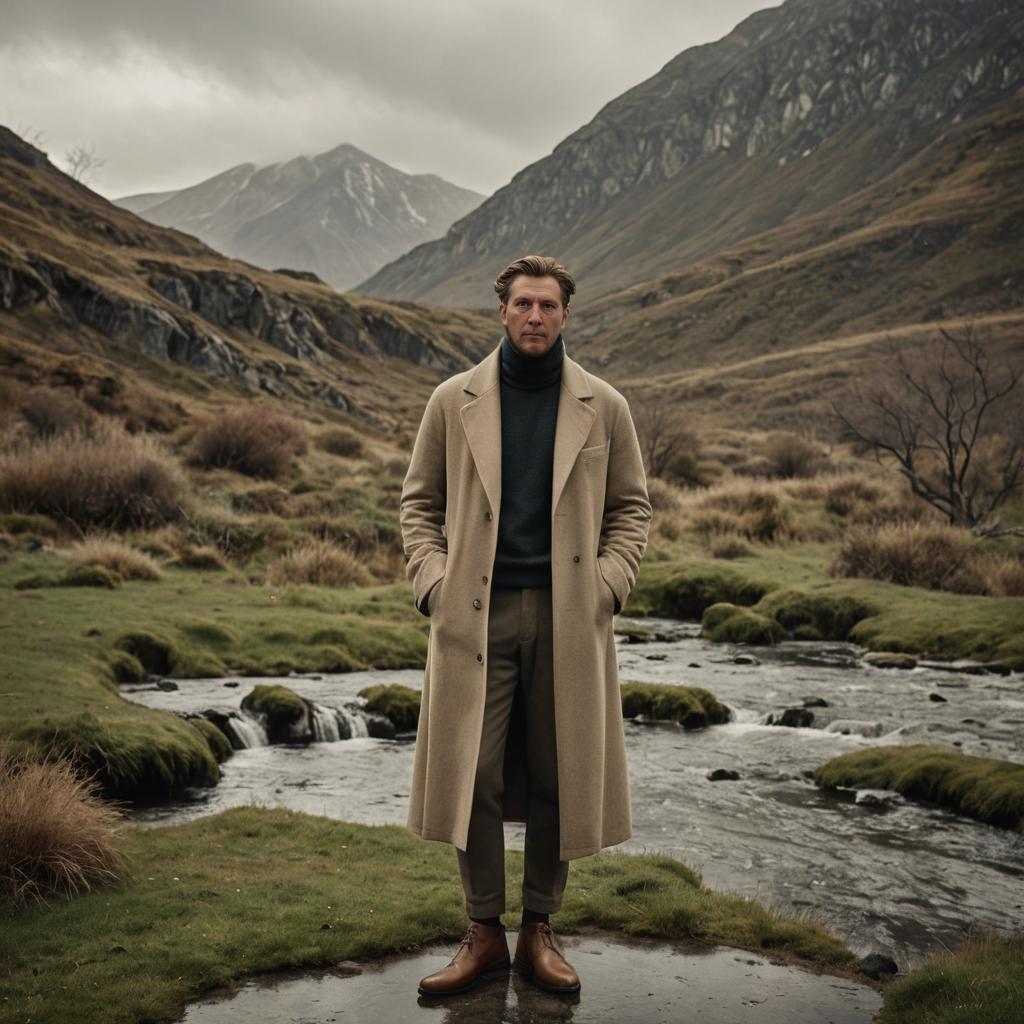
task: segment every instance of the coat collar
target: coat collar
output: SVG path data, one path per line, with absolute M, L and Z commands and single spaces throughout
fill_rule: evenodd
M 472 456 L 492 510 L 497 514 L 500 509 L 501 487 L 500 342 L 469 374 L 462 388 L 471 398 L 460 409 L 460 417 Z M 586 371 L 566 353 L 563 358 L 561 383 L 555 434 L 552 479 L 552 512 L 554 516 L 559 499 L 577 455 L 588 436 L 596 413 L 588 400 L 594 396 Z

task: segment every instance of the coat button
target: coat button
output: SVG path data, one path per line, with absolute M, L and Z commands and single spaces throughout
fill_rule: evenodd
M 493 515 L 491 511 L 487 511 L 485 514 L 485 518 L 488 520 L 492 520 L 493 519 Z
M 477 653 L 476 657 L 478 662 L 482 662 L 483 661 L 483 657 L 482 653 Z
M 481 601 L 478 599 L 474 599 L 473 604 L 476 609 L 481 609 L 482 605 Z
M 482 582 L 483 584 L 487 584 L 488 580 L 488 578 L 485 574 L 483 577 L 482 575 Z
M 580 561 L 580 557 L 578 554 L 573 556 L 573 560 L 574 562 L 578 562 Z

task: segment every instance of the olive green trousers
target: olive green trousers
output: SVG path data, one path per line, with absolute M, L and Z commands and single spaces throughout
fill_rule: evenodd
M 552 914 L 560 910 L 568 873 L 568 862 L 560 860 L 557 758 L 555 736 L 551 587 L 492 587 L 489 612 L 487 690 L 483 725 L 466 851 L 455 847 L 469 917 L 497 917 L 505 911 L 505 850 L 502 808 L 504 754 L 512 707 L 517 688 L 521 687 L 526 729 L 526 753 L 529 780 L 528 815 L 524 848 L 523 908 Z

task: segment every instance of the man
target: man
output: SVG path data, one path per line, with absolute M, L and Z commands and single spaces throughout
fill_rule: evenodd
M 631 836 L 631 811 L 612 620 L 634 587 L 652 516 L 639 444 L 625 397 L 567 356 L 562 335 L 576 283 L 566 269 L 549 257 L 527 256 L 509 265 L 495 281 L 504 338 L 478 365 L 439 384 L 428 399 L 403 486 L 400 519 L 416 605 L 431 621 L 407 824 L 420 837 L 454 844 L 470 923 L 450 963 L 419 982 L 421 994 L 449 995 L 512 967 L 500 916 L 505 909 L 503 820 L 526 822 L 522 920 L 514 964 L 543 989 L 577 993 L 581 982 L 555 939 L 548 916 L 560 910 L 570 861 L 623 841 Z

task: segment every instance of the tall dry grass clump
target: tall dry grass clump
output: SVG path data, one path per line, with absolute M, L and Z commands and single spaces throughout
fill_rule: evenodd
M 120 575 L 124 579 L 159 580 L 161 576 L 159 565 L 151 555 L 135 548 L 115 537 L 109 536 L 91 536 L 70 546 L 65 555 L 76 565 L 101 565 Z
M 897 522 L 877 526 L 861 524 L 851 526 L 844 533 L 839 552 L 829 571 L 832 576 L 860 577 L 935 590 L 996 596 L 1024 596 L 1024 548 L 989 550 L 982 546 L 986 543 L 973 536 L 965 529 L 942 523 Z
M 301 541 L 284 554 L 269 564 L 267 572 L 268 582 L 277 585 L 292 583 L 309 583 L 327 586 L 366 586 L 373 582 L 372 577 L 360 560 L 343 547 L 329 540 L 309 538 Z
M 227 468 L 255 478 L 279 478 L 289 473 L 293 457 L 304 453 L 308 446 L 308 431 L 303 423 L 262 404 L 245 404 L 228 409 L 204 420 L 192 438 L 192 462 L 204 468 Z
M 787 495 L 780 485 L 753 486 L 739 478 L 696 493 L 688 502 L 690 528 L 706 538 L 728 534 L 759 542 L 776 544 L 805 539 L 807 532 L 791 505 L 786 499 Z
M 149 435 L 130 435 L 118 424 L 103 420 L 86 429 L 78 426 L 58 435 L 32 439 L 7 436 L 0 454 L 0 511 L 45 515 L 85 530 L 96 527 L 115 530 L 153 527 L 180 520 L 190 486 L 179 464 Z
M 85 777 L 66 759 L 34 761 L 27 755 L 0 748 L 0 897 L 6 905 L 20 909 L 32 903 L 45 903 L 52 894 L 70 897 L 104 883 L 117 880 L 127 861 L 116 847 L 123 812 L 120 806 L 97 797 L 95 780 Z

